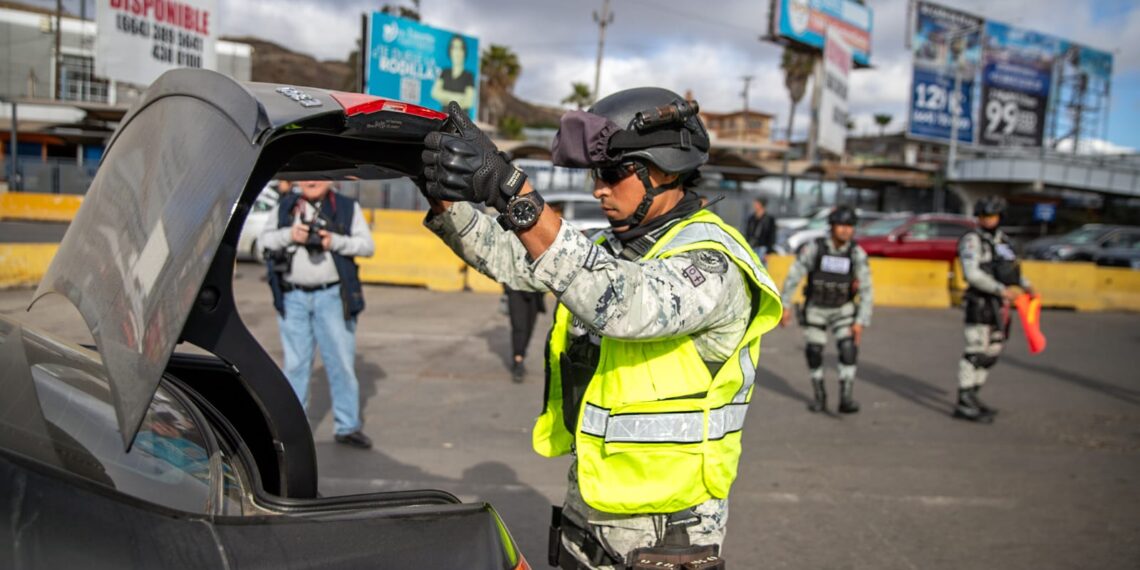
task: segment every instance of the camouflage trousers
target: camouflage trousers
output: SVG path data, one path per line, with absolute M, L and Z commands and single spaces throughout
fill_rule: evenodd
M 809 345 L 825 345 L 828 339 L 828 332 L 837 342 L 853 337 L 851 326 L 854 324 L 857 310 L 854 302 L 848 302 L 838 307 L 828 308 L 815 306 L 809 303 L 805 308 L 803 321 L 805 342 Z M 845 381 L 852 381 L 856 374 L 856 365 L 839 363 L 838 367 L 839 379 Z M 810 369 L 810 375 L 813 380 L 822 380 L 824 376 L 823 366 Z
M 963 358 L 960 359 L 958 376 L 959 388 L 965 389 L 983 386 L 987 378 L 989 370 L 1004 348 L 1005 335 L 1003 329 L 987 324 L 967 324 L 964 329 L 965 345 Z M 978 355 L 990 360 L 987 366 L 980 367 L 971 362 L 971 358 L 977 359 Z
M 664 537 L 668 514 L 625 515 L 602 512 L 592 508 L 583 499 L 578 488 L 576 462 L 569 468 L 567 493 L 562 514 L 580 528 L 593 535 L 611 556 L 624 561 L 634 549 L 659 545 Z M 691 545 L 722 545 L 725 535 L 728 516 L 728 504 L 726 499 L 713 499 L 695 506 L 692 510 L 699 520 L 686 528 Z M 591 565 L 581 545 L 573 543 L 564 532 L 562 538 L 563 547 L 576 558 L 581 568 L 624 570 L 624 566 L 602 565 Z

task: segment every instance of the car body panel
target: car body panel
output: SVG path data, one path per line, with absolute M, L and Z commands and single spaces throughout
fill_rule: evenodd
M 1134 243 L 1140 240 L 1140 227 L 1135 226 L 1096 224 L 1084 224 L 1080 228 L 1063 235 L 1038 238 L 1028 243 L 1025 248 L 1026 258 L 1059 261 L 1094 261 L 1108 250 L 1127 249 Z
M 277 206 L 279 198 L 278 192 L 270 185 L 261 192 L 251 208 L 242 227 L 238 240 L 236 253 L 239 260 L 248 260 L 261 261 L 261 254 L 258 239 L 261 233 L 276 226 L 277 218 Z

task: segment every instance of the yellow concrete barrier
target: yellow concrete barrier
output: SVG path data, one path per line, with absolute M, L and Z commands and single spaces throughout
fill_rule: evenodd
M 1140 271 L 1124 268 L 1097 267 L 1096 272 L 1096 295 L 1104 309 L 1140 311 Z
M 7 288 L 37 285 L 45 273 L 58 248 L 58 244 L 0 244 L 0 288 Z
M 82 201 L 83 197 L 79 195 L 68 195 L 14 192 L 0 193 L 0 219 L 35 221 L 70 222 L 74 217 Z
M 362 282 L 421 286 L 440 291 L 458 291 L 463 289 L 465 284 L 464 263 L 440 240 L 422 226 L 423 212 L 394 210 L 374 210 L 373 237 L 377 248 L 374 257 L 360 260 L 360 274 Z
M 793 255 L 769 255 L 766 260 L 767 262 L 766 268 L 777 287 L 782 289 L 786 277 L 795 258 Z M 793 302 L 803 304 L 803 290 L 805 279 L 800 284 L 797 288 L 796 294 Z
M 948 286 L 951 270 L 949 263 L 942 261 L 899 259 L 872 257 L 870 263 L 875 305 L 899 307 L 944 308 L 951 306 L 950 291 Z
M 1105 307 L 1098 293 L 1098 269 L 1093 263 L 1073 262 L 1056 262 L 1027 260 L 1022 263 L 1022 272 L 1041 296 L 1043 307 L 1072 308 L 1080 310 L 1098 310 Z

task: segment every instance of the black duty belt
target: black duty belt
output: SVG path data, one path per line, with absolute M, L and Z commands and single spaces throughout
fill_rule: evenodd
M 283 292 L 287 292 L 295 290 L 306 292 L 314 292 L 324 290 L 339 285 L 339 281 L 329 283 L 325 284 L 308 286 L 309 285 L 297 285 L 285 282 L 282 283 L 282 288 Z

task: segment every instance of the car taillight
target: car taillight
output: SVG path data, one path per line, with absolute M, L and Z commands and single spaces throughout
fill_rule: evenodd
M 513 570 L 532 570 L 524 557 L 520 552 L 519 557 L 520 558 L 519 563 Z
M 329 93 L 345 110 L 346 116 L 372 113 L 380 111 L 392 111 L 430 119 L 442 120 L 448 117 L 445 113 L 399 101 L 386 99 L 371 95 L 356 93 L 337 92 L 333 91 Z

